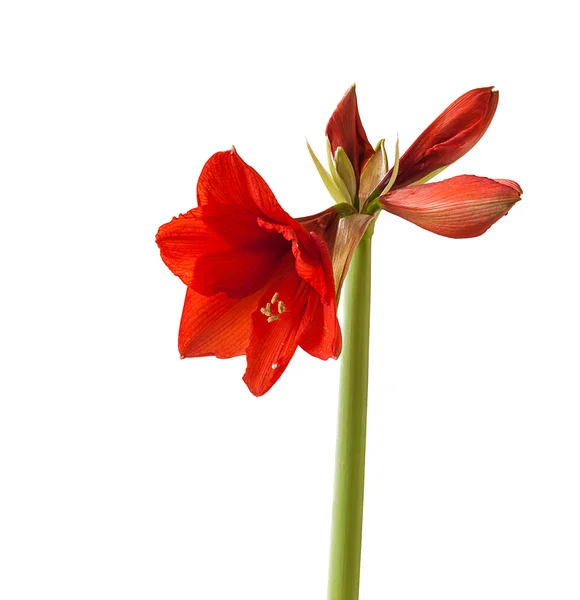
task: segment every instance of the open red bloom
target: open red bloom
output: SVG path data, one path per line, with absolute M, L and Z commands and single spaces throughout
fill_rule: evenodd
M 341 352 L 341 332 L 336 316 L 335 290 L 331 260 L 326 243 L 319 234 L 306 228 L 282 209 L 265 181 L 232 150 L 212 155 L 203 169 L 197 187 L 198 207 L 162 226 L 156 237 L 164 262 L 188 287 L 180 327 L 178 345 L 182 358 L 215 355 L 221 359 L 246 354 L 247 366 L 244 380 L 253 394 L 262 396 L 278 380 L 299 346 L 312 355 L 321 359 L 336 358 Z
M 517 183 L 507 180 L 497 180 L 473 176 L 458 176 L 442 182 L 425 184 L 426 182 L 469 151 L 481 138 L 489 126 L 497 108 L 498 92 L 489 87 L 471 90 L 457 99 L 434 120 L 387 173 L 380 146 L 373 152 L 360 121 L 354 85 L 352 86 L 337 107 L 328 124 L 327 134 L 334 153 L 342 146 L 360 180 L 360 209 L 363 213 L 376 198 L 382 208 L 433 232 L 449 237 L 462 238 L 480 235 L 509 211 L 520 198 L 522 191 Z

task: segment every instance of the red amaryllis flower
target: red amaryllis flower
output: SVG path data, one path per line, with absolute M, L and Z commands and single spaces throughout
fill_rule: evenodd
M 162 226 L 156 237 L 164 263 L 188 286 L 180 327 L 178 345 L 182 358 L 215 355 L 221 359 L 246 354 L 248 365 L 243 379 L 252 393 L 258 396 L 268 391 L 281 375 L 299 346 L 315 357 L 325 359 L 339 356 L 341 349 L 341 334 L 336 315 L 336 301 L 332 265 L 328 247 L 319 232 L 310 231 L 282 209 L 265 181 L 232 150 L 213 155 L 203 168 L 197 187 L 198 207 Z M 323 221 L 314 219 L 311 223 L 324 225 Z
M 440 235 L 457 238 L 473 237 L 481 234 L 500 218 L 505 215 L 520 198 L 523 190 L 513 181 L 472 176 L 453 177 L 441 183 L 425 183 L 471 149 L 485 133 L 497 108 L 498 92 L 489 87 L 471 90 L 456 100 L 424 131 L 399 160 L 398 152 L 393 166 L 389 171 L 382 141 L 373 152 L 359 117 L 355 89 L 352 85 L 336 109 L 327 126 L 327 132 L 334 162 L 331 166 L 332 180 L 326 187 L 346 188 L 359 190 L 357 196 L 350 195 L 354 206 L 361 212 L 374 213 L 379 207 Z M 344 167 L 345 155 L 353 168 Z M 340 160 L 343 164 L 342 169 L 337 169 Z

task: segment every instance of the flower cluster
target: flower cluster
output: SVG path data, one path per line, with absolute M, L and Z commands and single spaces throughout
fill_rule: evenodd
M 398 144 L 393 165 L 390 170 L 383 140 L 374 148 L 369 143 L 359 115 L 355 87 L 351 87 L 335 110 L 326 128 L 329 170 L 325 169 L 309 147 L 312 158 L 336 205 L 314 216 L 295 219 L 282 209 L 264 179 L 233 150 L 215 153 L 204 166 L 197 185 L 197 207 L 161 226 L 156 238 L 164 263 L 188 286 L 177 343 L 182 358 L 212 355 L 223 359 L 245 354 L 248 365 L 243 379 L 252 393 L 259 396 L 267 392 L 283 373 L 298 346 L 319 359 L 337 358 L 341 351 L 341 333 L 335 309 L 353 252 L 363 236 L 372 234 L 375 219 L 382 209 L 441 235 L 457 238 L 473 237 L 482 234 L 520 199 L 522 189 L 513 181 L 464 175 L 436 183 L 425 183 L 472 148 L 487 130 L 496 109 L 499 94 L 490 88 L 473 89 L 456 100 L 429 126 L 399 159 Z
M 460 97 L 442 112 L 399 159 L 398 142 L 393 166 L 390 170 L 382 139 L 374 150 L 368 140 L 359 115 L 355 87 L 352 86 L 339 104 L 327 126 L 330 174 L 323 168 L 311 151 L 312 156 L 325 184 L 335 199 L 352 203 L 358 212 L 375 214 L 377 210 L 383 209 L 437 234 L 453 238 L 466 238 L 481 235 L 520 199 L 522 191 L 517 183 L 503 179 L 492 179 L 467 175 L 454 177 L 438 183 L 426 183 L 469 151 L 481 138 L 489 126 L 497 108 L 498 92 L 489 87 L 471 90 Z

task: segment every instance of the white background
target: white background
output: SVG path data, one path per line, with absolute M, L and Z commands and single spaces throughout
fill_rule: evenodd
M 403 149 L 456 97 L 474 87 L 494 85 L 501 91 L 498 113 L 481 143 L 443 175 L 476 174 L 519 181 L 525 199 L 483 237 L 465 241 L 440 238 L 390 215 L 382 215 L 375 234 L 370 397 L 361 600 L 579 599 L 580 595 L 580 397 L 578 379 L 578 107 L 576 27 L 565 3 L 483 2 L 310 2 L 304 3 L 244 2 L 3 2 L 0 16 L 1 333 L 0 338 L 0 597 L 4 599 L 189 599 L 314 600 L 325 598 L 332 493 L 339 362 L 322 363 L 299 351 L 279 383 L 262 399 L 252 397 L 241 380 L 245 360 L 179 359 L 175 343 L 185 287 L 162 263 L 153 238 L 159 225 L 194 206 L 196 178 L 209 155 L 235 144 L 242 157 L 265 177 L 283 206 L 295 216 L 317 212 L 332 203 L 305 151 L 304 136 L 323 154 L 325 122 L 349 85 L 356 81 L 362 118 L 372 144 L 385 136 L 391 157 L 397 132 Z

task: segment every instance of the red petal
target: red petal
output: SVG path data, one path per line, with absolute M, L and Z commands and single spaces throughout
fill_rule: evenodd
M 243 209 L 256 216 L 282 223 L 289 223 L 293 220 L 281 207 L 266 182 L 256 171 L 242 160 L 234 149 L 229 151 L 216 153 L 206 163 L 199 177 L 197 189 L 198 202 L 200 206 L 207 205 L 236 206 Z
M 277 292 L 280 300 L 285 303 L 286 309 L 281 315 L 277 314 L 275 303 L 272 304 L 272 314 L 280 318 L 269 323 L 268 317 L 258 310 L 252 316 L 252 321 L 249 346 L 246 351 L 247 361 L 247 368 L 243 378 L 251 392 L 256 396 L 260 396 L 267 392 L 281 376 L 295 352 L 298 344 L 298 339 L 305 327 L 304 316 L 310 295 L 314 293 L 311 287 L 290 266 L 284 277 L 268 287 L 261 299 L 260 306 L 264 308 Z
M 214 236 L 213 231 L 206 225 L 201 217 L 200 209 L 193 209 L 188 212 L 175 217 L 169 222 L 160 227 L 156 236 L 156 242 L 160 250 L 162 259 L 169 269 L 187 285 L 191 284 L 193 277 L 193 270 L 196 259 L 203 253 L 208 237 Z
M 310 284 L 322 297 L 323 301 L 327 302 L 330 295 L 334 294 L 334 286 L 328 287 L 326 273 L 332 273 L 332 266 L 328 250 L 324 244 L 320 245 L 315 238 L 316 234 L 310 234 L 301 226 L 297 224 L 293 227 L 270 223 L 259 219 L 259 224 L 267 230 L 279 232 L 285 238 L 292 242 L 292 251 L 296 260 L 295 268 L 299 276 Z
M 341 216 L 334 206 L 333 206 L 319 213 L 305 217 L 297 218 L 296 221 L 302 225 L 307 231 L 316 233 L 324 240 L 331 256 L 333 251 L 336 236 Z
M 474 237 L 482 234 L 494 223 L 508 212 L 515 203 L 520 199 L 521 189 L 515 182 L 504 180 L 497 180 L 467 175 L 450 178 L 442 182 L 425 184 L 389 192 L 386 196 L 379 198 L 379 202 L 384 209 L 434 233 L 454 238 Z
M 206 277 L 207 263 L 211 256 L 226 257 L 237 257 L 238 266 L 243 263 L 244 252 L 250 253 L 250 257 L 246 263 L 255 255 L 266 245 L 272 243 L 279 246 L 278 236 L 267 233 L 258 225 L 256 217 L 237 207 L 229 207 L 226 213 L 222 207 L 209 205 L 194 209 L 161 226 L 156 237 L 156 241 L 161 251 L 161 257 L 173 273 L 179 277 L 188 286 L 195 285 L 196 289 L 206 295 L 212 295 L 221 291 L 230 291 L 225 288 L 219 289 L 212 285 L 212 281 L 223 279 L 222 274 L 216 271 L 214 278 Z M 251 280 L 250 268 L 242 268 L 238 274 L 245 276 L 245 280 Z M 267 262 L 271 259 L 269 253 L 264 253 L 263 262 Z
M 338 147 L 342 147 L 353 166 L 357 183 L 358 183 L 362 169 L 367 160 L 374 154 L 374 150 L 369 142 L 361 121 L 358 108 L 355 85 L 352 85 L 336 108 L 327 125 L 326 132 L 330 142 L 333 156 Z
M 252 252 L 209 254 L 198 260 L 194 270 L 194 282 L 192 286 L 197 291 L 205 295 L 211 295 L 221 292 L 232 298 L 239 298 L 249 295 L 265 286 L 271 278 L 286 251 L 285 247 L 277 247 L 272 250 L 271 255 L 268 251 L 257 249 Z
M 336 301 L 327 304 L 322 302 L 317 294 L 311 294 L 304 319 L 306 326 L 304 331 L 299 340 L 300 347 L 313 356 L 320 359 L 325 360 L 332 358 L 339 358 L 342 348 L 342 338 L 340 326 L 337 318 Z
M 195 262 L 192 287 L 201 294 L 210 295 L 223 292 L 230 297 L 239 298 L 249 295 L 264 287 L 277 271 L 285 256 L 291 253 L 291 245 L 280 235 L 268 232 L 260 228 L 260 235 L 253 244 L 234 248 L 208 247 L 203 255 Z
M 228 358 L 244 354 L 248 345 L 251 321 L 251 314 L 258 308 L 261 291 L 242 299 L 232 299 L 220 294 L 209 297 L 203 296 L 188 288 L 186 295 L 179 332 L 178 348 L 182 358 L 214 355 L 220 358 Z
M 328 301 L 324 302 L 319 294 L 310 294 L 309 300 L 304 320 L 305 325 L 303 334 L 299 339 L 299 345 L 311 355 L 321 359 L 336 358 L 340 355 L 342 347 L 342 339 L 340 327 L 337 317 L 336 294 L 334 293 L 329 295 Z M 327 288 L 334 290 L 334 278 L 332 269 L 327 266 L 324 270 Z M 321 250 L 321 255 L 326 255 L 328 251 L 323 240 L 315 234 L 311 234 Z
M 498 100 L 498 91 L 492 91 L 492 87 L 471 90 L 457 99 L 436 118 L 401 157 L 398 176 L 393 189 L 397 189 L 412 184 L 438 169 L 451 164 L 468 152 L 481 138 L 487 129 L 496 111 Z M 387 176 L 386 181 L 392 172 L 392 168 Z

